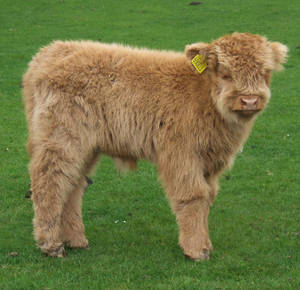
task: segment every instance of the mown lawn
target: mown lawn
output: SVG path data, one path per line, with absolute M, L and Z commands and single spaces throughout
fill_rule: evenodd
M 0 17 L 0 289 L 300 289 L 300 82 L 300 2 L 296 0 L 251 1 L 233 0 L 229 1 L 203 0 L 201 5 L 189 5 L 190 1 L 168 0 L 136 1 L 88 0 L 84 1 L 68 0 L 37 0 L 15 1 L 1 0 Z M 66 259 L 54 259 L 43 256 L 35 246 L 32 234 L 32 221 L 33 213 L 31 201 L 24 198 L 29 182 L 27 167 L 28 159 L 25 148 L 27 134 L 20 91 L 21 78 L 31 57 L 39 48 L 55 39 L 87 39 L 128 44 L 159 49 L 183 50 L 186 44 L 201 41 L 209 41 L 232 31 L 259 33 L 290 46 L 289 58 L 285 71 L 274 75 L 272 87 L 272 100 L 267 110 L 258 120 L 253 132 L 242 153 L 238 155 L 233 170 L 222 177 L 220 193 L 211 210 L 210 221 L 211 238 L 215 248 L 208 262 L 198 263 L 185 259 L 177 243 L 177 227 L 161 187 L 157 181 L 157 175 L 154 166 L 145 161 L 139 162 L 139 172 L 123 176 L 117 174 L 109 157 L 103 159 L 93 178 L 95 183 L 88 190 L 84 198 L 83 210 L 87 236 L 90 242 L 90 250 L 69 250 Z

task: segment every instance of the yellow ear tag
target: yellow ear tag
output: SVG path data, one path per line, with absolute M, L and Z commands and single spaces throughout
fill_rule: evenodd
M 198 54 L 192 59 L 192 63 L 197 70 L 200 74 L 204 72 L 203 71 L 207 68 L 207 64 L 204 58 L 199 54 Z

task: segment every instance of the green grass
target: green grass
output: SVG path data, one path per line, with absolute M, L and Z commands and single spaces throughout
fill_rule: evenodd
M 168 0 L 138 1 L 88 0 L 84 1 L 68 0 L 39 0 L 15 1 L 1 0 L 0 19 L 0 289 L 299 289 L 300 285 L 300 118 L 300 87 L 299 83 L 300 63 L 300 4 L 298 0 L 249 1 L 235 0 L 230 1 L 202 0 L 203 5 L 189 6 L 190 1 Z M 185 259 L 177 243 L 177 227 L 161 187 L 157 181 L 155 167 L 146 162 L 139 162 L 139 172 L 119 177 L 108 157 L 104 158 L 94 177 L 95 184 L 89 188 L 84 198 L 83 210 L 87 236 L 90 242 L 90 250 L 69 250 L 66 259 L 52 259 L 43 256 L 35 246 L 32 234 L 32 222 L 33 213 L 31 201 L 24 198 L 29 182 L 25 144 L 27 134 L 20 91 L 21 78 L 31 57 L 39 48 L 55 39 L 88 39 L 122 43 L 152 48 L 182 50 L 186 44 L 199 41 L 209 41 L 232 31 L 245 31 L 266 35 L 269 39 L 285 43 L 290 47 L 289 60 L 285 72 L 276 74 L 273 79 L 271 103 L 266 111 L 258 120 L 253 132 L 242 153 L 238 155 L 233 170 L 222 179 L 220 193 L 211 210 L 210 221 L 211 238 L 215 248 L 210 261 L 197 263 Z M 11 252 L 17 252 L 18 256 L 11 256 Z

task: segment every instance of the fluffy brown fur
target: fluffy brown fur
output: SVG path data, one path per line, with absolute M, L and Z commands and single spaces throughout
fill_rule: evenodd
M 179 243 L 186 255 L 195 260 L 208 259 L 212 245 L 209 238 L 208 227 L 209 208 L 218 192 L 218 179 L 223 170 L 231 166 L 235 155 L 247 138 L 258 112 L 265 108 L 270 98 L 269 90 L 271 71 L 280 69 L 287 52 L 287 47 L 257 35 L 233 33 L 210 43 L 198 43 L 186 46 L 185 53 L 139 49 L 112 44 L 105 44 L 87 41 L 57 41 L 44 48 L 33 58 L 23 79 L 23 90 L 29 134 L 28 147 L 30 158 L 30 171 L 35 215 L 34 222 L 35 240 L 43 252 L 51 256 L 65 256 L 64 243 L 72 247 L 88 247 L 81 215 L 81 197 L 86 184 L 85 176 L 89 173 L 101 153 L 114 157 L 119 168 L 135 169 L 137 159 L 147 159 L 157 164 L 160 177 L 164 185 L 180 229 Z M 206 59 L 208 68 L 200 75 L 191 64 L 191 60 L 197 53 Z

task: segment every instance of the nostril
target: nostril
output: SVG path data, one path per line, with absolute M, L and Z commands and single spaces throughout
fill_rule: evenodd
M 241 104 L 245 106 L 246 105 L 248 104 L 246 99 L 241 98 L 243 99 L 241 99 Z

